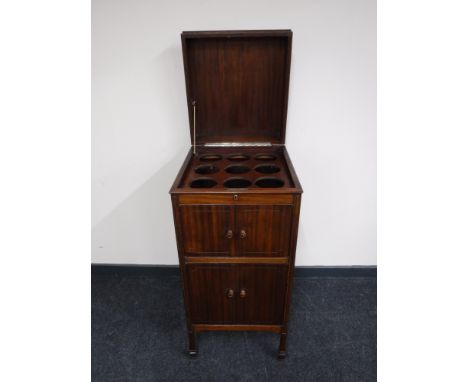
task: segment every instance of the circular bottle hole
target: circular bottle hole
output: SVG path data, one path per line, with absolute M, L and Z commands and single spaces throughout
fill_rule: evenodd
M 204 154 L 206 155 L 202 155 L 199 159 L 201 161 L 216 161 L 222 159 L 222 156 L 217 154 Z
M 277 178 L 259 178 L 255 183 L 256 186 L 264 188 L 278 188 L 284 186 L 284 181 L 281 180 Z
M 264 161 L 275 160 L 277 158 L 276 155 L 270 154 L 263 154 L 263 153 L 255 156 L 255 159 L 258 160 Z
M 249 156 L 245 154 L 233 154 L 229 156 L 228 155 L 228 159 L 232 161 L 244 161 L 250 159 L 250 156 Z
M 267 164 L 263 165 L 259 165 L 255 167 L 255 171 L 256 171 L 260 173 L 269 174 L 276 173 L 280 171 L 280 168 L 277 166 L 273 164 Z
M 240 165 L 231 165 L 227 167 L 226 166 L 225 170 L 227 173 L 234 174 L 242 174 L 247 172 L 250 171 L 250 168 L 246 166 Z
M 252 183 L 248 180 L 244 178 L 229 178 L 231 179 L 227 179 L 224 183 L 224 186 L 227 188 L 246 188 L 250 186 L 251 184 Z
M 190 183 L 190 187 L 193 188 L 210 188 L 216 185 L 217 183 L 216 181 L 210 178 L 199 178 L 194 180 Z
M 194 171 L 199 174 L 204 174 L 204 175 L 208 174 L 212 174 L 218 172 L 219 170 L 219 168 L 215 166 L 211 165 L 202 165 L 197 167 L 196 167 Z

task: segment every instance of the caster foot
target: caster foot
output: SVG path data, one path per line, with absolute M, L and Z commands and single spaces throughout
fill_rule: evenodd
M 283 331 L 280 336 L 280 344 L 278 354 L 278 359 L 284 359 L 286 356 L 286 342 L 287 332 L 285 331 Z
M 196 357 L 197 355 L 197 351 L 195 331 L 191 330 L 190 329 L 188 333 L 189 341 L 189 353 L 190 357 Z

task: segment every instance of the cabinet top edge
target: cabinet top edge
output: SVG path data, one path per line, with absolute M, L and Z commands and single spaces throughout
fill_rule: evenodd
M 202 191 L 195 189 L 193 190 L 185 188 L 182 189 L 178 188 L 171 189 L 169 192 L 170 195 L 210 195 L 232 195 L 236 194 L 241 195 L 269 196 L 280 195 L 299 195 L 303 194 L 303 190 L 296 188 L 291 188 L 279 190 L 268 190 L 246 189 L 248 190 L 240 189 L 231 189 L 211 191 L 207 190 L 206 191 Z

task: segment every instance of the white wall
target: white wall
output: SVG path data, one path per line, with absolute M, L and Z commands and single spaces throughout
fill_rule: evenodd
M 231 1 L 209 0 L 200 1 L 110 0 L 92 0 L 92 261 L 96 263 L 160 264 L 178 264 L 170 200 L 168 192 L 190 144 L 180 39 L 180 32 L 185 30 L 252 29 L 292 29 L 294 33 L 286 144 L 304 189 L 297 253 L 297 265 L 376 265 L 376 0 L 321 0 L 301 1 L 241 0 Z

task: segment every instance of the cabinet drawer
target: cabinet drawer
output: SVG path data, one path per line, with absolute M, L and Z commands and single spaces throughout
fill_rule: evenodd
M 185 194 L 178 197 L 179 204 L 235 204 L 251 204 L 255 205 L 264 204 L 293 204 L 293 195 L 289 194 L 272 194 L 268 195 L 262 194 L 262 195 L 235 193 L 225 193 L 223 194 Z
M 283 312 L 285 300 L 288 267 L 284 265 L 263 265 L 253 264 L 243 265 L 212 264 L 208 265 L 187 265 L 187 276 L 190 312 L 193 323 L 220 324 L 281 324 L 283 320 Z

